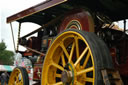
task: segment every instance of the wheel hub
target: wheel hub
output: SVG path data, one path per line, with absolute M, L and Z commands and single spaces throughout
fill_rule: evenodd
M 72 72 L 67 70 L 64 70 L 61 75 L 62 75 L 61 80 L 63 83 L 71 83 L 73 76 L 72 77 Z

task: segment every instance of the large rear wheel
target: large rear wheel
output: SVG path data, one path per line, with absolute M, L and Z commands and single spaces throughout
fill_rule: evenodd
M 41 78 L 42 85 L 103 85 L 103 82 L 100 70 L 103 68 L 111 68 L 112 66 L 112 61 L 108 50 L 106 46 L 102 40 L 97 37 L 94 33 L 89 33 L 87 32 L 74 29 L 69 29 L 58 35 L 56 39 L 54 40 L 47 53 L 43 66 L 42 79 Z

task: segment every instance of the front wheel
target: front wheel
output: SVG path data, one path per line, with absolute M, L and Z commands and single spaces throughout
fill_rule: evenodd
M 25 68 L 21 67 L 16 67 L 12 72 L 10 76 L 8 85 L 29 85 L 29 81 L 28 74 Z
M 91 33 L 74 29 L 69 29 L 58 35 L 50 47 L 45 58 L 45 60 L 43 65 L 42 80 L 41 78 L 42 85 L 103 85 L 103 82 L 100 69 L 101 70 L 103 68 L 112 68 L 112 62 L 111 57 L 109 53 L 108 49 L 103 41 L 97 37 L 94 33 Z

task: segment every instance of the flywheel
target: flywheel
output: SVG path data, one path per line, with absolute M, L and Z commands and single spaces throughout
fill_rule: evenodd
M 21 67 L 16 67 L 12 72 L 9 78 L 9 82 L 8 85 L 29 85 L 29 80 L 27 72 L 25 68 Z
M 58 35 L 51 45 L 48 51 L 44 61 L 42 75 L 42 80 L 41 78 L 42 85 L 103 85 L 103 82 L 100 70 L 103 68 L 112 68 L 112 60 L 108 49 L 104 42 L 100 39 L 93 33 L 91 33 L 75 29 L 68 29 Z

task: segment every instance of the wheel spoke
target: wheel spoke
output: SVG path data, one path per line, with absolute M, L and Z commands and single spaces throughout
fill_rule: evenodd
M 88 53 L 83 64 L 82 68 L 86 68 L 84 67 L 86 66 L 88 61 L 90 57 L 90 52 L 88 52 Z
M 94 70 L 94 69 L 93 65 L 92 67 L 87 68 L 78 72 L 77 71 L 77 76 L 84 74 L 88 72 L 90 72 Z
M 19 82 L 19 80 L 20 79 L 16 78 L 16 82 Z
M 22 85 L 22 82 L 20 81 L 16 83 L 18 84 L 16 85 Z
M 19 73 L 16 77 L 16 81 L 19 81 L 19 75 L 20 75 Z
M 68 59 L 69 63 L 70 63 L 72 59 L 73 54 L 75 46 L 75 42 L 73 42 L 71 51 L 70 52 L 69 61 Z
M 53 62 L 52 62 L 51 66 L 52 65 L 57 68 L 61 70 L 62 71 L 65 69 L 61 66 Z
M 15 72 L 15 75 L 18 76 L 19 74 L 19 72 Z
M 52 85 L 63 85 L 63 83 L 62 82 L 58 82 L 54 84 Z
M 23 81 L 21 81 L 20 84 L 21 85 L 23 84 Z
M 56 72 L 56 77 L 61 78 L 61 74 L 57 74 Z
M 69 54 L 66 49 L 62 41 L 60 45 L 63 50 L 63 51 L 67 57 L 68 58 L 69 58 Z
M 80 56 L 77 60 L 74 65 L 76 68 L 77 65 L 81 60 L 87 51 L 88 49 L 88 47 L 86 47 Z
M 86 77 L 84 80 L 84 81 L 89 82 L 93 82 L 93 78 Z
M 65 59 L 63 54 L 61 56 L 63 68 L 66 64 Z
M 75 85 L 84 85 L 80 82 L 78 81 L 77 80 Z
M 77 36 L 73 39 L 75 39 L 76 49 L 76 54 L 78 60 L 79 54 L 79 46 L 78 37 Z

